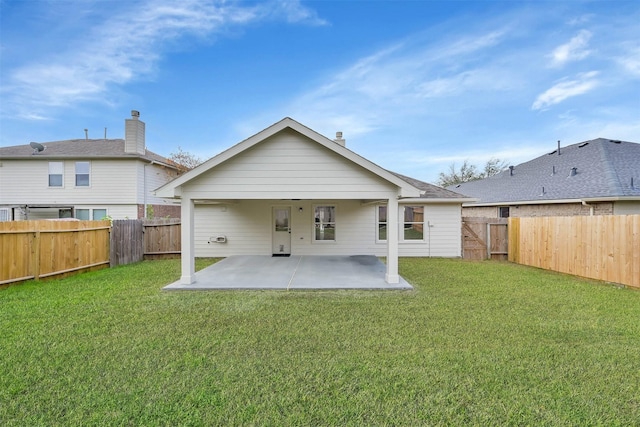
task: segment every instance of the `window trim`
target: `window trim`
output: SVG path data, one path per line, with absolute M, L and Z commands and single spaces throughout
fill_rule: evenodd
M 425 218 L 425 205 L 401 205 L 402 209 L 400 218 L 402 219 L 402 227 L 399 234 L 399 241 L 403 243 L 416 244 L 421 244 L 426 241 L 425 232 L 426 221 Z M 422 224 L 422 239 L 405 239 L 405 234 L 406 224 Z M 407 222 L 405 219 L 405 210 L 409 207 L 414 208 L 418 207 L 423 209 L 423 218 L 421 222 L 417 221 Z
M 64 166 L 65 166 L 63 161 L 49 161 L 48 164 L 48 188 L 64 188 Z M 51 177 L 53 176 L 59 176 L 61 177 L 61 181 L 60 185 L 52 185 L 51 182 Z M 52 173 L 52 165 L 61 165 L 61 173 Z
M 108 209 L 106 208 L 92 208 L 91 211 L 91 216 L 92 220 L 101 220 L 104 218 L 108 217 Z M 95 217 L 95 211 L 97 210 L 104 211 L 104 215 L 97 219 Z
M 108 217 L 109 213 L 108 208 L 104 207 L 92 207 L 90 208 L 86 207 L 82 207 L 80 208 L 74 208 L 73 217 L 80 220 L 100 220 L 105 217 Z M 86 219 L 80 219 L 77 215 L 78 211 L 88 211 L 88 218 Z M 97 210 L 104 211 L 105 215 L 98 219 L 94 219 L 96 209 Z
M 498 206 L 498 218 L 509 218 L 510 216 L 510 206 Z M 507 215 L 505 216 L 502 215 L 503 208 L 507 210 Z
M 89 161 L 76 161 L 74 167 L 75 167 L 74 172 L 75 172 L 74 177 L 74 187 L 79 188 L 90 188 L 91 186 L 91 162 Z M 88 168 L 88 170 L 86 174 L 85 173 L 79 174 L 78 171 L 78 165 L 81 164 L 87 164 Z M 78 182 L 78 176 L 80 175 L 84 176 L 85 174 L 87 177 L 87 181 L 88 181 L 87 185 L 79 185 Z
M 324 203 L 320 204 L 316 204 L 312 205 L 312 244 L 334 244 L 338 241 L 336 232 L 337 230 L 338 205 L 334 203 Z M 320 207 L 330 207 L 334 208 L 334 213 L 335 217 L 333 222 L 328 222 L 328 224 L 333 224 L 334 236 L 334 240 L 320 240 L 316 239 L 316 220 L 315 222 L 316 209 Z
M 387 234 L 388 232 L 388 211 L 387 213 L 387 220 L 383 222 L 381 221 L 380 220 L 380 210 L 381 208 L 385 208 L 388 210 L 388 205 L 384 204 L 379 204 L 381 205 L 376 205 L 375 214 L 376 221 L 375 224 L 375 239 L 376 243 L 386 243 L 388 239 L 380 239 L 380 226 L 382 223 L 386 224 Z

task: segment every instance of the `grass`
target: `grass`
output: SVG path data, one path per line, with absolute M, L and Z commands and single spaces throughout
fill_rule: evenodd
M 54 281 L 22 284 L 0 291 L 0 425 L 514 425 L 636 425 L 640 419 L 640 292 L 506 263 L 434 259 L 401 259 L 400 273 L 415 286 L 415 291 L 348 291 L 304 292 L 264 291 L 164 292 L 160 288 L 180 277 L 178 260 L 145 262 Z

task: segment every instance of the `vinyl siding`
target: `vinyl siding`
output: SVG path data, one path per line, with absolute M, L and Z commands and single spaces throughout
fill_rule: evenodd
M 48 187 L 48 168 L 49 160 L 3 160 L 0 169 L 0 204 L 16 204 L 20 205 L 29 204 L 103 204 L 136 203 L 137 182 L 136 177 L 136 161 L 100 160 L 91 160 L 90 187 L 75 187 L 75 160 L 59 160 L 64 162 L 63 187 Z
M 63 187 L 48 187 L 49 159 L 30 159 L 28 160 L 2 160 L 0 168 L 0 205 L 41 205 L 85 207 L 107 208 L 110 216 L 115 219 L 137 218 L 137 204 L 144 205 L 145 184 L 147 193 L 146 204 L 173 205 L 173 201 L 153 196 L 154 190 L 175 177 L 175 173 L 169 169 L 137 160 L 90 160 L 90 187 L 75 187 L 75 160 L 50 160 L 63 162 L 64 168 Z M 49 211 L 37 211 L 29 214 L 30 219 L 58 218 L 57 209 Z M 147 175 L 145 182 L 145 171 Z
M 360 201 L 346 200 L 305 200 L 299 201 L 262 200 L 258 201 L 240 201 L 236 203 L 223 205 L 197 205 L 195 211 L 195 252 L 197 257 L 224 257 L 234 255 L 271 255 L 272 207 L 277 206 L 289 206 L 291 210 L 291 250 L 294 255 L 366 255 L 386 256 L 387 252 L 386 242 L 376 242 L 377 223 L 376 218 L 377 205 L 362 205 Z M 428 233 L 426 229 L 424 241 L 416 242 L 400 242 L 399 247 L 400 256 L 413 257 L 460 257 L 460 205 L 425 205 L 425 219 L 431 226 Z M 336 242 L 314 242 L 314 209 L 316 205 L 336 205 Z M 227 237 L 227 243 L 208 243 L 210 238 L 215 239 L 216 235 Z
M 182 192 L 196 199 L 372 199 L 393 197 L 398 191 L 396 186 L 294 131 L 284 130 L 223 163 L 185 185 Z
M 140 204 L 148 204 L 159 205 L 174 204 L 173 201 L 155 196 L 154 191 L 166 183 L 177 177 L 177 173 L 173 170 L 154 164 L 142 162 L 137 162 L 137 202 Z M 146 192 L 146 200 L 145 197 L 145 190 Z

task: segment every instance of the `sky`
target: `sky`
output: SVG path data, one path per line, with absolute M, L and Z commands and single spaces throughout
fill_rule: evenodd
M 124 122 L 135 109 L 146 124 L 146 148 L 166 157 L 180 149 L 206 160 L 288 116 L 331 139 L 341 130 L 349 149 L 385 168 L 429 182 L 437 182 L 438 173 L 466 161 L 481 167 L 492 157 L 515 165 L 552 151 L 560 140 L 562 146 L 600 137 L 640 142 L 640 1 L 460 1 L 333 1 L 109 0 L 0 0 L 0 146 L 85 138 L 85 128 L 90 138 L 106 138 L 124 138 Z

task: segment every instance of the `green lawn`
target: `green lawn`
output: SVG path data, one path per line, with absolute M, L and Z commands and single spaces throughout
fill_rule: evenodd
M 0 291 L 0 425 L 485 425 L 637 425 L 640 420 L 640 292 L 506 263 L 434 259 L 400 259 L 400 273 L 415 286 L 415 291 L 250 291 L 162 292 L 161 287 L 179 278 L 179 260 L 145 262 L 54 281 L 22 284 Z

